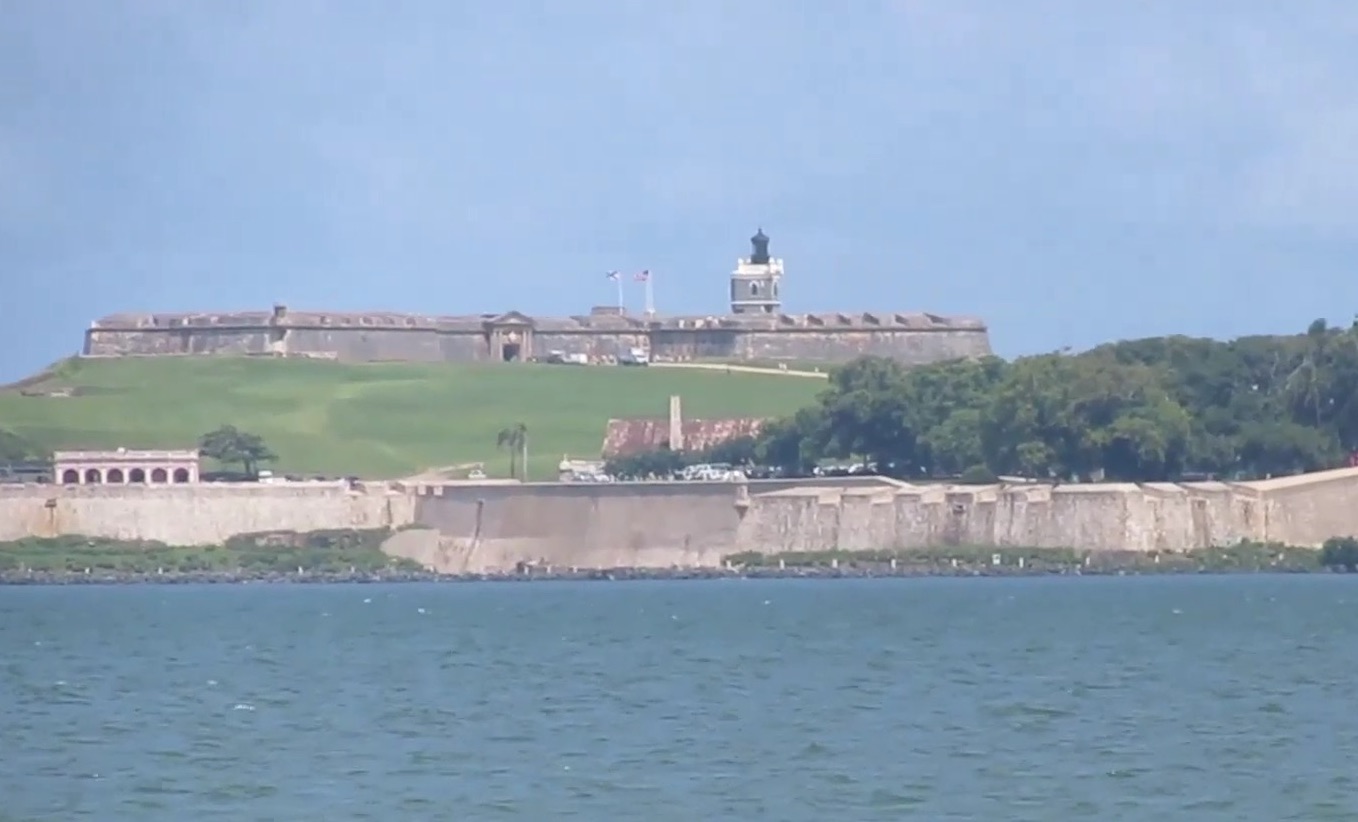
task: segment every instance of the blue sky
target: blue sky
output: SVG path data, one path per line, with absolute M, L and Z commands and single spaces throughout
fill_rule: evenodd
M 1299 331 L 1318 315 L 1347 324 L 1358 306 L 1358 3 L 1299 0 L 971 0 L 685 0 L 676 3 L 410 0 L 211 2 L 136 0 L 66 3 L 6 3 L 0 38 L 0 379 L 16 378 L 77 349 L 90 319 L 116 311 L 264 309 L 277 300 L 299 309 L 576 313 L 614 298 L 605 270 L 653 269 L 659 309 L 683 314 L 721 311 L 729 271 L 761 224 L 788 267 L 784 293 L 788 311 L 880 309 L 982 315 L 1005 356 L 1173 332 L 1216 336 Z

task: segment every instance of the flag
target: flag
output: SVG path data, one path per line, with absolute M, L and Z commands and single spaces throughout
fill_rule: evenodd
M 615 282 L 619 280 L 619 271 L 611 271 L 606 274 L 607 279 Z
M 645 282 L 649 280 L 650 276 L 649 270 L 644 270 L 635 275 L 635 280 L 638 282 Z

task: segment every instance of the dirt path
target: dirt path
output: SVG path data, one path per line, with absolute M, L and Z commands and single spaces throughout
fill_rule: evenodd
M 729 373 L 748 373 L 822 379 L 828 379 L 828 372 L 812 371 L 718 363 L 668 362 L 652 362 L 649 367 L 664 368 L 682 368 L 721 371 Z

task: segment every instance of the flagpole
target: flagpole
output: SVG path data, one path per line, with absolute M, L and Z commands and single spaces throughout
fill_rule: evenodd
M 617 289 L 617 309 L 620 315 L 625 313 L 625 304 L 622 277 L 619 271 L 614 270 L 607 272 L 606 277 L 614 282 Z
M 655 313 L 653 295 L 652 282 L 653 274 L 648 272 L 645 282 L 645 312 L 648 317 L 652 317 Z

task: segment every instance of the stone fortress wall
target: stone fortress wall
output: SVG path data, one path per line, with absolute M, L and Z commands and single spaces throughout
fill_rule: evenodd
M 333 529 L 398 528 L 413 522 L 415 496 L 399 489 L 381 486 L 351 490 L 347 481 L 296 483 L 218 483 L 175 485 L 0 485 L 0 542 L 30 537 L 86 536 L 125 540 L 154 540 L 176 545 L 217 545 L 236 534 L 279 530 L 300 532 Z
M 500 482 L 407 486 L 386 483 L 352 487 L 345 483 L 214 484 L 175 486 L 0 486 L 0 540 L 65 535 L 157 540 L 178 544 L 215 544 L 234 534 L 259 531 L 381 527 L 402 529 L 389 543 L 389 550 L 445 571 L 506 570 L 523 561 L 578 567 L 715 566 L 731 553 L 923 548 L 951 545 L 1010 547 L 1069 547 L 1093 550 L 1177 550 L 1234 544 L 1242 539 L 1317 546 L 1331 536 L 1358 535 L 1358 469 L 1339 470 L 1247 483 L 919 486 L 876 478 L 720 483 L 519 484 Z
M 350 362 L 494 362 L 547 356 L 549 352 L 582 354 L 591 359 L 618 358 L 634 348 L 642 348 L 657 360 L 686 361 L 696 359 L 775 360 L 838 363 L 868 354 L 893 358 L 912 365 L 991 354 L 988 331 L 981 320 L 923 314 L 879 313 L 756 316 L 674 317 L 653 320 L 600 312 L 568 318 L 538 318 L 517 314 L 422 318 L 399 314 L 342 314 L 289 311 L 281 306 L 273 313 L 112 315 L 95 321 L 85 335 L 84 356 L 238 355 L 315 357 Z
M 890 357 L 912 365 L 991 354 L 988 329 L 981 319 L 896 311 L 784 313 L 781 299 L 782 261 L 768 256 L 768 239 L 761 231 L 752 240 L 752 256 L 739 260 L 731 278 L 729 313 L 697 316 L 634 316 L 614 307 L 596 308 L 586 314 L 563 317 L 531 317 L 518 312 L 447 316 L 371 312 L 355 313 L 296 311 L 277 305 L 272 311 L 112 315 L 96 320 L 85 333 L 85 356 L 240 355 L 321 357 L 350 362 L 402 361 L 419 362 L 493 362 L 545 357 L 552 352 L 598 359 L 618 358 L 635 348 L 647 349 L 654 359 L 679 361 L 695 359 L 774 360 L 837 363 L 868 354 Z

